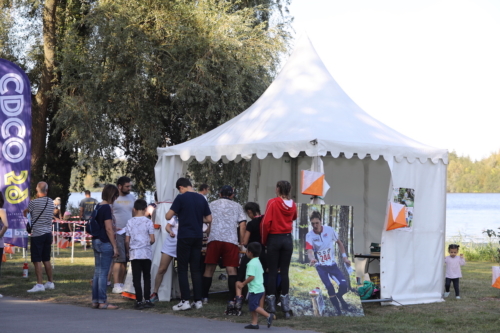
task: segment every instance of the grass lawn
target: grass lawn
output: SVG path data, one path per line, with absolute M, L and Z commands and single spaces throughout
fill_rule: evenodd
M 489 262 L 468 262 L 462 270 L 464 276 L 461 280 L 462 300 L 455 300 L 452 292 L 447 302 L 408 306 L 381 306 L 377 304 L 363 304 L 365 317 L 328 317 L 324 318 L 306 317 L 295 317 L 288 321 L 282 320 L 281 312 L 275 322 L 276 326 L 283 326 L 299 329 L 308 329 L 321 332 L 500 332 L 500 290 L 491 287 L 491 266 L 496 264 Z M 70 264 L 70 249 L 60 250 L 60 256 L 55 259 L 54 280 L 57 289 L 39 293 L 26 293 L 35 283 L 34 269 L 31 263 L 28 279 L 22 278 L 23 259 L 21 253 L 16 253 L 13 258 L 2 264 L 2 270 L 0 280 L 0 292 L 5 296 L 17 297 L 25 299 L 90 306 L 91 296 L 90 280 L 93 275 L 93 254 L 91 250 L 83 251 L 80 245 L 75 245 L 75 262 Z M 225 309 L 227 294 L 211 294 L 210 303 L 201 310 L 194 310 L 178 313 L 180 316 L 201 317 L 245 323 L 249 323 L 249 316 L 246 308 L 242 317 L 229 317 L 222 315 Z M 177 301 L 156 303 L 157 307 L 145 311 L 173 314 L 171 308 Z M 132 301 L 110 293 L 108 301 L 119 305 L 123 308 L 132 308 Z M 225 289 L 226 281 L 219 281 L 217 278 L 221 272 L 217 270 L 214 276 L 214 289 Z

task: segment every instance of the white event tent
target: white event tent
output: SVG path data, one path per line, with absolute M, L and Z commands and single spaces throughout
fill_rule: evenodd
M 300 170 L 310 169 L 312 157 L 321 156 L 324 163 L 325 177 L 331 188 L 324 199 L 326 204 L 354 206 L 354 253 L 369 253 L 371 242 L 381 243 L 380 277 L 382 298 L 391 298 L 402 304 L 416 304 L 442 301 L 444 278 L 444 257 L 447 150 L 430 147 L 407 137 L 370 116 L 351 100 L 329 73 L 307 37 L 303 35 L 278 77 L 255 103 L 241 114 L 206 134 L 178 145 L 158 149 L 159 159 L 155 168 L 156 182 L 160 204 L 157 210 L 165 225 L 164 217 L 177 193 L 175 187 L 176 180 L 185 173 L 188 163 L 194 158 L 198 161 L 229 161 L 245 159 L 251 161 L 251 174 L 248 200 L 257 202 L 264 208 L 267 200 L 275 196 L 275 183 L 282 179 L 291 181 L 296 202 L 309 203 L 310 197 L 300 194 Z M 392 188 L 414 188 L 415 193 L 413 226 L 410 230 L 384 231 Z M 171 280 L 167 274 L 162 286 L 160 299 L 170 299 Z M 155 251 L 154 262 L 158 265 L 160 246 Z

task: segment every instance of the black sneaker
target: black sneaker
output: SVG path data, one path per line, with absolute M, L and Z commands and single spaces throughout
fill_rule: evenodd
M 134 309 L 139 310 L 145 309 L 144 308 L 144 303 L 142 302 L 135 301 L 134 307 Z
M 267 319 L 267 327 L 270 328 L 272 324 L 274 317 L 275 316 L 271 313 L 270 313 L 268 318 Z
M 246 329 L 259 329 L 259 325 L 254 325 L 250 324 L 244 327 Z
M 154 303 L 153 304 L 150 300 L 146 300 L 143 304 L 144 308 L 151 308 L 155 306 Z

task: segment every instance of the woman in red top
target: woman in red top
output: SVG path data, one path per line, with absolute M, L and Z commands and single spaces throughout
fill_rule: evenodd
M 275 313 L 276 295 L 276 281 L 279 268 L 281 276 L 281 307 L 284 312 L 287 319 L 290 317 L 289 298 L 289 268 L 293 251 L 292 226 L 293 222 L 297 217 L 297 209 L 295 203 L 290 199 L 291 185 L 288 181 L 278 181 L 276 188 L 276 193 L 277 197 L 269 200 L 266 209 L 264 217 L 261 223 L 261 230 L 262 244 L 267 245 L 267 262 L 269 274 L 267 285 L 268 294 L 266 297 L 266 301 L 268 312 Z

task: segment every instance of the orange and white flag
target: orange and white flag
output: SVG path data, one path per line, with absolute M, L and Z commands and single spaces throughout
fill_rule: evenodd
M 499 289 L 500 289 L 500 266 L 492 266 L 492 287 Z
M 325 177 L 324 173 L 306 170 L 302 170 L 301 173 L 301 192 L 302 194 L 318 196 L 323 196 L 323 191 L 324 187 Z
M 386 229 L 387 231 L 399 228 L 407 227 L 405 205 L 397 203 L 391 202 L 390 203 L 389 212 L 388 216 L 387 227 Z

